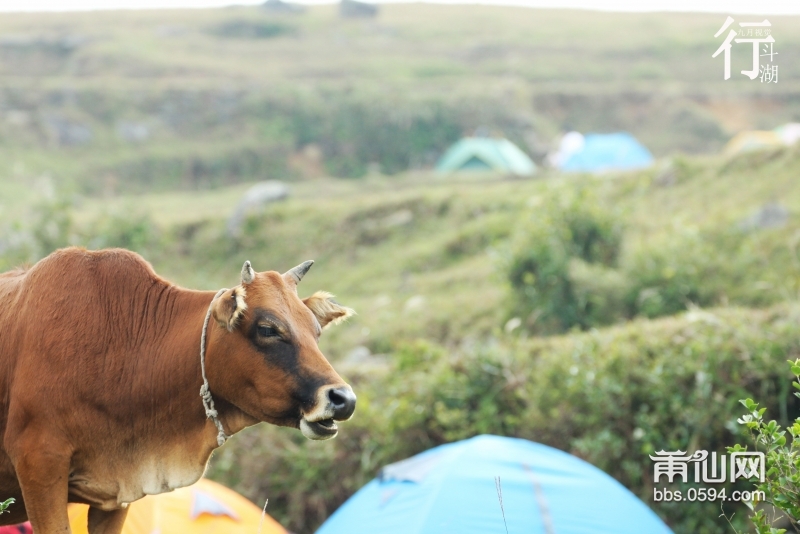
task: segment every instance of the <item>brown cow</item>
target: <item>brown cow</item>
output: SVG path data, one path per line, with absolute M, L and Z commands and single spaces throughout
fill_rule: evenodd
M 337 435 L 336 422 L 352 417 L 356 399 L 350 387 L 338 376 L 318 348 L 318 337 L 325 326 L 348 317 L 353 311 L 334 302 L 327 293 L 317 293 L 301 301 L 295 287 L 312 263 L 307 262 L 285 273 L 253 271 L 248 261 L 242 271 L 242 284 L 218 294 L 180 288 L 159 277 L 139 255 L 123 250 L 90 251 L 73 248 L 58 250 L 29 269 L 0 274 L 0 429 L 3 434 L 0 455 L 0 498 L 15 497 L 10 513 L 0 516 L 3 525 L 30 519 L 36 534 L 69 534 L 67 502 L 89 503 L 89 533 L 94 534 L 119 534 L 129 503 L 149 494 L 157 494 L 191 484 L 201 477 L 220 436 L 214 418 L 208 419 L 199 393 L 202 381 L 200 350 L 204 321 L 211 317 L 205 337 L 205 369 L 216 414 L 225 436 L 262 421 L 297 428 L 309 439 L 326 439 Z

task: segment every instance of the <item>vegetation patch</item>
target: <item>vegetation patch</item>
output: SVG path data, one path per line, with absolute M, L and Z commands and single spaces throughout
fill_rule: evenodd
M 247 39 L 267 39 L 296 34 L 297 27 L 288 24 L 270 21 L 258 21 L 243 19 L 236 19 L 223 22 L 217 25 L 211 27 L 208 31 L 213 35 L 224 38 Z

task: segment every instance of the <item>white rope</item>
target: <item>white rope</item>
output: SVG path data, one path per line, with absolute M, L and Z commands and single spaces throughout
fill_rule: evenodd
M 218 413 L 215 408 L 214 402 L 210 391 L 205 369 L 205 353 L 207 332 L 207 328 L 213 305 L 217 298 L 228 289 L 224 288 L 218 291 L 212 300 L 207 311 L 204 322 L 201 336 L 200 353 L 201 370 L 203 382 L 200 392 L 205 411 L 206 417 L 212 419 L 218 431 L 217 440 L 218 446 L 222 446 L 229 437 L 225 433 L 221 422 L 218 417 Z

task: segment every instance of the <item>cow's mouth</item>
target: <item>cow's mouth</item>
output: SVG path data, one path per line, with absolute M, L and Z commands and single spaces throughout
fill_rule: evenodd
M 314 440 L 325 440 L 335 437 L 338 432 L 338 426 L 332 418 L 325 419 L 317 421 L 310 421 L 304 418 L 300 419 L 300 429 L 302 433 L 306 438 Z

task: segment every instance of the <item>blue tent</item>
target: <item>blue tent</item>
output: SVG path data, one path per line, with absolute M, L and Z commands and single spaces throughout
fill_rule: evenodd
M 599 172 L 609 170 L 624 170 L 648 167 L 653 163 L 653 158 L 650 152 L 631 135 L 624 132 L 608 134 L 589 134 L 585 136 L 582 148 L 566 156 L 558 165 L 559 169 L 565 171 L 588 172 Z
M 458 442 L 440 446 L 384 468 L 377 479 L 370 482 L 340 507 L 318 530 L 316 534 L 432 534 L 448 533 L 471 534 L 506 534 L 506 525 L 509 534 L 667 534 L 671 532 L 653 512 L 629 491 L 605 473 L 580 459 L 553 448 L 521 439 L 485 435 Z M 500 479 L 502 511 L 495 477 Z

